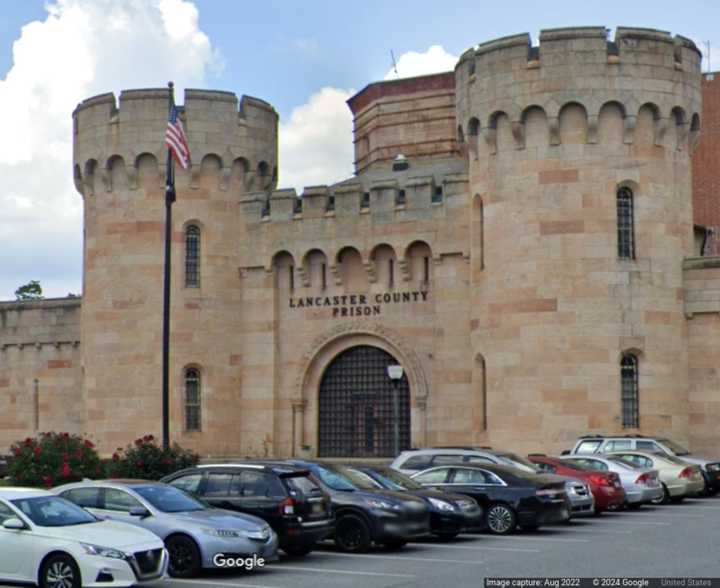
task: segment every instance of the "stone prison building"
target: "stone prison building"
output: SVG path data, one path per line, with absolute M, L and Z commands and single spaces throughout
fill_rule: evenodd
M 206 456 L 386 457 L 392 455 L 396 394 L 401 448 L 437 445 L 489 445 L 521 451 L 561 451 L 585 433 L 664 434 L 701 452 L 716 449 L 720 431 L 720 260 L 715 231 L 719 225 L 720 81 L 700 70 L 701 56 L 693 41 L 658 30 L 618 27 L 611 39 L 603 26 L 542 30 L 536 47 L 526 33 L 489 41 L 465 51 L 452 72 L 370 84 L 347 101 L 354 120 L 355 175 L 336 184 L 308 186 L 302 193 L 276 187 L 278 115 L 267 101 L 220 91 L 186 90 L 182 114 L 193 158 L 189 171 L 177 170 L 177 200 L 173 208 L 170 378 L 171 439 Z M 138 89 L 88 98 L 74 110 L 74 181 L 84 203 L 83 297 L 0 303 L 0 448 L 38 431 L 59 430 L 90 434 L 105 454 L 141 435 L 161 432 L 161 339 L 164 218 L 164 142 L 168 98 L 167 89 Z M 386 367 L 401 364 L 403 379 L 390 381 Z

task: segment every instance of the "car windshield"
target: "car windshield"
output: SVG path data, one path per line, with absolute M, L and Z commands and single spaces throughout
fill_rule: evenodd
M 676 455 L 680 456 L 685 455 L 689 455 L 690 453 L 689 451 L 680 445 L 671 440 L 667 439 L 658 439 L 658 441 L 667 447 Z
M 41 497 L 17 499 L 11 502 L 36 525 L 44 527 L 59 527 L 95 523 L 100 522 L 93 515 L 64 498 L 52 496 L 48 497 Z
M 383 489 L 382 484 L 374 479 L 366 473 L 349 467 L 339 467 L 339 471 L 345 476 L 357 487 L 363 490 L 372 490 Z
M 423 489 L 423 486 L 404 474 L 388 468 L 381 469 L 374 469 L 373 472 L 374 476 L 382 482 L 388 489 L 397 490 L 419 490 Z
M 627 468 L 636 469 L 645 469 L 637 464 L 622 458 L 615 456 L 607 456 L 606 459 L 624 466 Z
M 158 485 L 150 485 L 146 486 L 139 486 L 133 487 L 133 490 L 161 512 L 171 513 L 206 510 L 206 506 L 181 490 L 172 486 Z
M 358 489 L 351 481 L 348 477 L 343 475 L 336 470 L 331 469 L 324 466 L 315 465 L 311 470 L 323 483 L 331 489 L 339 491 L 354 491 Z
M 501 453 L 497 455 L 503 459 L 504 461 L 508 462 L 508 465 L 516 466 L 519 464 L 522 466 L 526 467 L 533 471 L 538 472 L 538 467 L 533 463 L 527 459 L 513 453 L 509 452 L 507 453 Z

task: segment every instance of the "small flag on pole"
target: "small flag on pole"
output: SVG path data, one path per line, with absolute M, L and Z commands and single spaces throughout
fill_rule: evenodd
M 190 161 L 190 151 L 188 145 L 186 136 L 181 122 L 178 116 L 178 108 L 173 104 L 170 111 L 165 137 L 166 145 L 173 155 L 178 164 L 184 169 L 188 168 Z

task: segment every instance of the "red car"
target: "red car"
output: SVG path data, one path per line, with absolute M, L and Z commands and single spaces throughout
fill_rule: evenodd
M 605 510 L 621 507 L 625 501 L 625 493 L 618 474 L 611 472 L 601 472 L 577 468 L 564 461 L 557 458 L 540 455 L 529 455 L 528 458 L 543 472 L 572 477 L 585 481 L 589 486 L 595 502 L 595 514 L 599 514 Z

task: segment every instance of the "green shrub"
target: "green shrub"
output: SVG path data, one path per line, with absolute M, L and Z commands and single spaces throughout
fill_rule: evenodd
M 197 464 L 200 457 L 192 451 L 184 449 L 176 444 L 166 450 L 160 447 L 153 435 L 147 435 L 136 440 L 124 448 L 118 448 L 107 465 L 108 476 L 112 478 L 126 478 L 158 480 L 166 475 L 187 467 L 191 467 Z
M 8 474 L 13 484 L 18 485 L 50 488 L 57 485 L 81 480 L 85 478 L 98 478 L 104 475 L 103 467 L 94 445 L 90 440 L 77 435 L 67 433 L 45 432 L 34 438 L 29 437 L 22 441 L 18 441 L 11 446 L 8 467 Z

